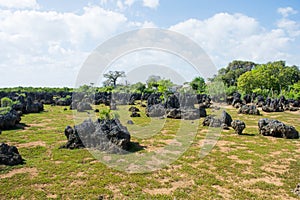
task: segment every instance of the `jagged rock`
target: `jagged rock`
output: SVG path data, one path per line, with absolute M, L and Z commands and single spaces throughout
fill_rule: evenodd
M 12 109 L 8 112 L 4 114 L 0 114 L 0 129 L 9 129 L 14 127 L 21 121 L 21 117 L 18 112 Z
M 297 130 L 292 126 L 285 125 L 285 124 L 277 120 L 275 120 L 264 118 L 265 119 L 261 119 L 258 121 L 259 133 L 265 136 L 269 136 L 285 138 L 290 139 L 297 139 L 299 138 L 299 134 Z
M 165 104 L 165 108 L 168 109 L 179 109 L 180 107 L 179 99 L 173 94 L 169 96 L 168 96 Z
M 92 108 L 90 104 L 86 102 L 79 102 L 77 105 L 77 111 L 79 112 L 83 112 L 88 110 L 92 110 Z
M 67 126 L 64 131 L 64 133 L 67 138 L 67 140 L 68 140 L 66 144 L 60 147 L 61 148 L 67 148 L 71 149 L 84 148 L 84 146 L 76 130 L 74 131 L 73 127 Z
M 141 117 L 141 115 L 135 111 L 134 110 L 130 116 L 131 117 Z
M 14 165 L 23 164 L 24 161 L 19 153 L 17 148 L 14 146 L 10 146 L 4 143 L 0 143 L 0 164 L 2 164 L 12 166 Z
M 244 122 L 240 120 L 233 120 L 231 124 L 231 125 L 237 134 L 241 135 L 243 130 L 247 127 L 246 126 Z
M 207 115 L 206 109 L 202 107 L 199 106 L 199 117 L 206 117 Z
M 128 119 L 127 124 L 133 125 L 135 123 L 131 120 L 129 120 Z
M 221 114 L 221 118 L 220 118 L 222 123 L 226 124 L 229 128 L 231 126 L 232 118 L 227 112 L 223 110 Z
M 218 118 L 214 115 L 210 115 L 205 118 L 202 124 L 204 125 L 202 126 L 218 127 L 222 127 L 224 129 L 229 129 L 227 128 L 231 126 L 232 119 L 230 115 L 225 111 L 222 111 L 220 118 Z
M 222 124 L 221 119 L 214 117 L 216 116 L 210 115 L 208 116 L 204 119 L 204 120 L 202 124 L 204 125 L 202 126 L 217 127 L 221 127 Z
M 44 107 L 42 103 L 37 102 L 33 102 L 31 98 L 29 97 L 28 96 L 27 100 L 24 113 L 38 113 L 44 110 Z
M 177 108 L 172 108 L 174 109 L 167 109 L 166 112 L 166 117 L 169 118 L 177 119 L 181 119 L 181 110 Z
M 265 101 L 263 96 L 259 95 L 258 97 L 257 95 L 257 101 L 256 105 L 259 107 L 262 107 L 264 105 Z
M 258 109 L 257 110 L 256 106 L 252 105 L 244 105 L 239 109 L 238 113 L 241 114 L 257 115 L 260 115 L 260 113 Z
M 282 112 L 284 111 L 284 107 L 283 100 L 275 99 L 273 99 L 267 98 L 264 106 L 262 106 L 262 110 L 266 112 Z
M 129 109 L 130 112 L 140 112 L 140 111 L 137 107 L 131 106 Z
M 165 109 L 163 105 L 161 104 L 157 104 L 150 106 L 149 108 L 149 105 L 146 109 L 146 115 L 149 117 L 160 117 L 165 115 Z
M 252 99 L 251 95 L 247 94 L 243 97 L 243 99 L 245 103 L 246 104 L 251 103 Z
M 199 119 L 200 115 L 198 114 L 200 114 L 198 109 L 185 109 L 181 111 L 181 118 L 187 120 L 194 120 Z
M 90 120 L 86 120 L 81 124 L 77 125 L 72 128 L 69 125 L 65 130 L 65 134 L 68 140 L 68 142 L 60 148 L 81 148 L 85 147 L 99 149 L 97 150 L 105 151 L 113 153 L 122 153 L 129 148 L 130 140 L 130 135 L 126 127 L 122 126 L 118 119 L 99 119 L 95 122 L 93 122 L 89 119 Z

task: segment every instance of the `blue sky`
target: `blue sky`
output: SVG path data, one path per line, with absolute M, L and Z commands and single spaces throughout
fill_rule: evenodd
M 235 59 L 249 60 L 260 63 L 278 60 L 284 60 L 290 65 L 300 65 L 300 0 L 209 0 L 191 0 L 187 1 L 179 0 L 53 0 L 0 0 L 0 43 L 1 47 L 0 54 L 0 68 L 2 75 L 0 82 L 0 87 L 17 86 L 21 85 L 28 86 L 74 86 L 78 72 L 88 55 L 99 45 L 108 39 L 124 32 L 141 28 L 150 27 L 163 28 L 180 33 L 188 37 L 200 45 L 218 68 L 226 66 L 229 62 Z M 121 63 L 128 65 L 134 61 L 129 55 L 127 59 L 123 58 Z M 138 56 L 140 60 L 142 55 Z

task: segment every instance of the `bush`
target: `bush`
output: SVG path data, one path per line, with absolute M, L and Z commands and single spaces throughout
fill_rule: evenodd
M 13 101 L 9 98 L 7 97 L 5 97 L 1 99 L 1 107 L 11 107 L 13 105 Z

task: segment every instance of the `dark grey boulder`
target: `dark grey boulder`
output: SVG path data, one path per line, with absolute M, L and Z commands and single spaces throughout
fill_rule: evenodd
M 137 107 L 131 106 L 128 111 L 133 112 L 140 112 L 140 111 Z
M 261 119 L 258 121 L 259 133 L 265 136 L 270 136 L 283 138 L 292 139 L 297 139 L 299 138 L 299 134 L 295 127 L 286 125 L 283 123 L 277 120 L 270 119 L 264 118 L 265 119 Z
M 19 153 L 17 148 L 14 146 L 9 146 L 9 145 L 4 143 L 0 143 L 0 164 L 12 166 L 14 165 L 23 164 L 24 162 L 24 161 Z
M 92 108 L 90 104 L 86 102 L 79 102 L 77 105 L 77 111 L 79 112 L 83 112 L 88 110 L 92 110 Z
M 146 115 L 149 117 L 159 117 L 164 116 L 166 112 L 164 106 L 161 104 L 154 104 L 156 105 L 148 106 L 147 105 L 146 111 Z
M 95 122 L 93 122 L 89 119 L 84 121 L 84 122 L 71 128 L 70 126 L 66 127 L 65 132 L 66 138 L 67 136 L 68 142 L 60 148 L 82 148 L 84 147 L 91 148 L 112 153 L 125 153 L 125 150 L 128 150 L 130 143 L 130 135 L 126 127 L 122 126 L 118 119 L 99 119 Z
M 131 117 L 141 117 L 141 115 L 135 111 L 133 111 L 130 116 Z
M 255 105 L 244 105 L 239 109 L 238 113 L 241 114 L 257 115 L 260 115 L 260 113 L 258 109 L 257 109 Z
M 233 120 L 231 124 L 232 128 L 236 131 L 234 132 L 238 134 L 241 135 L 243 131 L 246 127 L 245 123 L 243 121 L 239 120 Z

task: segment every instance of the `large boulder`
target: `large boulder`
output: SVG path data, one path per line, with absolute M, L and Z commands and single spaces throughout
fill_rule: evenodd
M 21 118 L 20 113 L 19 113 L 13 109 L 8 112 L 0 114 L 0 129 L 4 130 L 7 129 L 14 128 L 21 120 Z
M 222 111 L 221 115 L 222 116 L 218 117 L 214 115 L 210 115 L 205 118 L 202 124 L 204 125 L 202 126 L 218 127 L 222 127 L 224 129 L 229 129 L 227 128 L 231 126 L 232 119 L 230 115 L 225 111 Z
M 223 110 L 221 114 L 221 118 L 220 118 L 222 123 L 226 124 L 227 126 L 231 126 L 232 118 L 227 112 Z
M 79 112 L 83 112 L 88 110 L 92 110 L 92 108 L 90 104 L 86 102 L 79 102 L 77 105 L 77 111 Z
M 258 121 L 259 133 L 265 136 L 269 136 L 285 138 L 290 139 L 297 139 L 299 138 L 299 134 L 295 127 L 286 125 L 283 123 L 277 120 L 270 119 L 264 118 L 265 119 L 261 119 Z
M 24 161 L 19 153 L 17 148 L 14 146 L 9 146 L 9 145 L 4 143 L 0 143 L 0 164 L 12 166 L 14 165 L 23 164 Z
M 258 109 L 257 110 L 256 106 L 252 105 L 244 105 L 239 109 L 238 113 L 241 114 L 257 115 L 260 115 L 260 113 Z
M 156 105 L 148 106 L 147 105 L 146 111 L 146 115 L 149 117 L 160 117 L 165 115 L 166 111 L 163 105 L 161 104 L 154 104 Z
M 179 109 L 180 107 L 179 99 L 173 94 L 168 96 L 165 104 L 165 108 L 168 109 Z
M 90 120 L 86 120 L 81 124 L 77 125 L 72 128 L 69 125 L 65 130 L 65 134 L 68 140 L 68 142 L 60 148 L 80 148 L 84 147 L 91 148 L 95 148 L 95 149 L 112 153 L 123 153 L 129 148 L 130 142 L 130 135 L 126 127 L 122 126 L 118 119 L 99 119 L 95 122 L 93 122 L 89 119 Z
M 176 108 L 172 108 L 174 109 L 167 109 L 166 112 L 166 117 L 169 118 L 177 119 L 181 119 L 181 110 Z
M 239 120 L 233 120 L 231 124 L 232 128 L 236 131 L 234 132 L 240 135 L 242 134 L 242 132 L 246 127 L 245 123 L 243 121 Z

